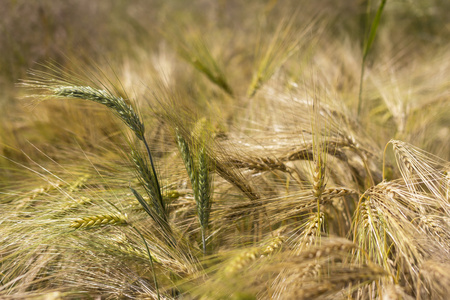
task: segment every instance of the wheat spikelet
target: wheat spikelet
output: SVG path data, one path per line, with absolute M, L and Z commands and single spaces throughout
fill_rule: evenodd
M 318 162 L 315 167 L 313 177 L 313 189 L 312 193 L 316 199 L 320 199 L 323 192 L 325 188 L 325 167 Z
M 284 242 L 285 242 L 286 238 L 282 236 L 278 236 L 272 240 L 262 251 L 261 256 L 268 256 L 273 254 L 274 252 L 275 251 L 281 247 Z
M 325 216 L 323 212 L 318 212 L 320 213 L 315 213 L 311 215 L 305 223 L 305 227 L 302 233 L 302 237 L 300 242 L 302 246 L 310 246 L 315 242 L 317 237 L 321 234 L 322 230 L 322 226 L 324 225 Z M 303 247 L 299 247 L 299 251 L 301 251 Z
M 99 226 L 110 225 L 127 225 L 128 223 L 126 214 L 116 213 L 118 214 L 107 214 L 91 216 L 85 217 L 75 220 L 71 223 L 70 227 L 77 229 L 87 229 Z
M 311 263 L 309 263 L 298 275 L 301 280 L 304 280 L 309 277 L 316 277 L 319 273 L 322 267 L 322 265 L 315 262 Z

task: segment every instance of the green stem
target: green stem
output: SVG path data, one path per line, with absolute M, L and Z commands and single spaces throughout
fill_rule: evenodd
M 158 180 L 156 171 L 154 165 L 151 153 L 147 142 L 145 138 L 146 137 L 142 137 L 142 139 L 145 145 L 149 158 L 153 174 L 154 174 L 155 180 L 157 187 L 158 193 L 161 193 L 159 182 Z
M 205 234 L 205 230 L 202 226 L 201 229 L 202 238 L 203 250 L 203 254 L 206 255 L 206 243 Z
M 133 229 L 139 234 L 143 241 L 146 247 L 146 250 L 150 261 L 151 267 L 153 273 L 153 277 L 156 290 L 157 294 L 157 299 L 160 300 L 160 296 L 158 282 L 156 276 L 156 274 L 154 268 L 153 259 L 150 252 L 148 245 L 145 239 L 141 233 L 136 227 L 132 226 Z
M 360 79 L 359 92 L 358 101 L 357 114 L 358 119 L 360 116 L 362 105 L 362 96 L 363 86 L 363 82 L 365 67 L 365 57 L 364 57 L 362 62 L 361 69 Z

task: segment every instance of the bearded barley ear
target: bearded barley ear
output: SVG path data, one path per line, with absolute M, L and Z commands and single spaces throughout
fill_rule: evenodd
M 229 160 L 229 164 L 234 166 L 238 168 L 244 168 L 258 172 L 261 171 L 268 171 L 279 170 L 283 172 L 290 173 L 291 171 L 282 161 L 268 157 L 246 157 L 240 158 L 236 157 Z
M 50 88 L 50 89 L 54 96 L 65 98 L 76 98 L 95 102 L 106 106 L 130 128 L 140 140 L 144 139 L 145 128 L 139 117 L 134 110 L 131 105 L 128 105 L 123 98 L 115 95 L 108 91 L 95 88 L 88 86 L 58 86 Z
M 77 229 L 87 229 L 100 226 L 111 225 L 127 225 L 128 223 L 126 214 L 116 213 L 118 214 L 108 214 L 91 216 L 85 217 L 75 220 L 71 223 L 70 227 Z
M 263 256 L 267 256 L 271 255 L 276 251 L 280 249 L 283 243 L 285 243 L 286 239 L 285 237 L 281 236 L 277 236 L 265 247 L 261 254 Z
M 325 215 L 323 212 L 319 212 L 310 216 L 308 220 L 306 221 L 305 226 L 304 232 L 302 234 L 302 243 L 306 246 L 310 246 L 317 243 L 318 242 L 318 238 L 320 238 L 324 225 L 325 219 Z
M 247 266 L 257 259 L 261 254 L 261 249 L 259 248 L 251 248 L 253 249 L 246 250 L 241 253 L 237 256 L 232 259 L 226 266 L 224 269 L 225 274 L 230 275 L 231 275 L 241 270 L 245 267 Z
M 211 164 L 208 156 L 204 147 L 202 147 L 199 152 L 198 157 L 198 189 L 197 210 L 202 232 L 202 236 L 203 250 L 206 254 L 206 238 L 205 236 L 208 228 L 210 212 L 212 204 L 211 194 L 212 192 L 212 179 Z
M 209 156 L 207 154 L 205 146 L 200 146 L 195 158 L 194 158 L 189 145 L 182 135 L 177 130 L 176 134 L 177 144 L 191 182 L 197 209 L 197 213 L 201 229 L 202 236 L 203 252 L 206 253 L 206 232 L 208 227 L 211 205 L 212 179 L 211 164 Z M 198 143 L 204 143 L 204 141 L 198 141 Z

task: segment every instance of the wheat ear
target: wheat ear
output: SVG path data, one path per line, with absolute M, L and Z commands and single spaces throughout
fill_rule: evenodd
M 211 206 L 211 193 L 212 187 L 211 170 L 211 162 L 204 146 L 201 147 L 197 154 L 197 160 L 195 160 L 190 150 L 189 145 L 182 135 L 177 131 L 176 135 L 177 143 L 189 177 L 190 179 L 194 194 L 194 198 L 196 203 L 198 216 L 201 229 L 202 236 L 203 252 L 206 253 L 206 231 L 208 227 L 209 218 Z
M 209 218 L 212 202 L 211 195 L 212 185 L 212 181 L 209 158 L 204 147 L 203 146 L 199 152 L 198 163 L 198 198 L 197 207 L 198 215 L 202 231 L 202 236 L 203 250 L 206 254 L 206 239 L 205 237 L 209 222 Z
M 58 86 L 51 89 L 55 96 L 62 97 L 66 97 L 82 99 L 91 101 L 105 105 L 113 111 L 129 128 L 133 130 L 139 139 L 143 140 L 145 129 L 144 125 L 141 121 L 131 105 L 127 105 L 124 99 L 113 94 L 108 91 L 94 88 L 89 86 Z
M 80 218 L 76 220 L 71 223 L 70 227 L 77 229 L 83 229 L 81 228 L 87 229 L 100 226 L 111 225 L 127 225 L 128 223 L 126 214 L 116 213 L 118 214 L 107 214 L 91 216 Z

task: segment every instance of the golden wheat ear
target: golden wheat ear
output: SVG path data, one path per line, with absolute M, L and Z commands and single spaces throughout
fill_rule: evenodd
M 450 162 L 444 160 L 432 154 L 405 142 L 397 140 L 392 140 L 388 143 L 392 144 L 395 153 L 396 161 L 402 175 L 403 179 L 412 192 L 418 192 L 431 193 L 441 204 L 446 211 L 450 212 L 448 204 L 448 195 Z

